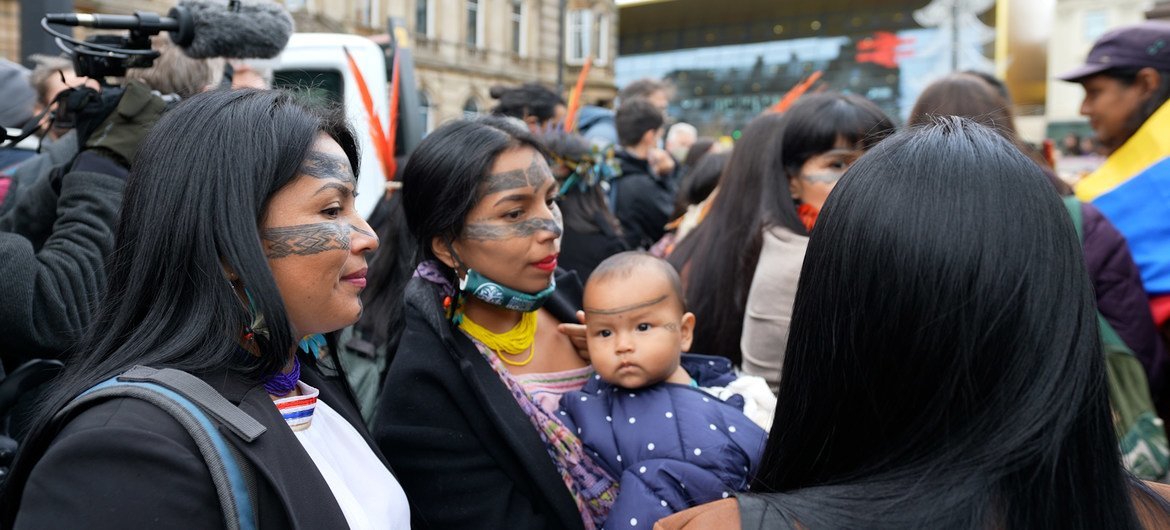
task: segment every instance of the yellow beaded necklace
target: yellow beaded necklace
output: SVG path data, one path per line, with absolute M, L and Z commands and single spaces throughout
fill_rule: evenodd
M 535 351 L 536 319 L 536 311 L 523 313 L 519 323 L 509 331 L 501 334 L 494 333 L 474 322 L 465 313 L 458 327 L 497 354 L 501 361 L 512 366 L 524 366 L 530 363 L 534 357 Z M 516 356 L 522 354 L 525 350 L 529 350 L 529 355 L 523 361 L 514 361 L 505 355 Z

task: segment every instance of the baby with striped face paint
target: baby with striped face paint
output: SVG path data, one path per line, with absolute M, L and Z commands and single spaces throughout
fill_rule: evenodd
M 627 389 L 643 388 L 663 381 L 687 385 L 693 381 L 680 364 L 681 352 L 689 350 L 695 319 L 694 315 L 686 311 L 680 278 L 675 270 L 666 262 L 647 253 L 625 252 L 604 260 L 590 276 L 585 289 L 583 303 L 590 360 L 596 372 L 608 383 Z
M 603 529 L 648 528 L 661 518 L 691 506 L 728 497 L 747 488 L 750 473 L 758 464 L 767 434 L 744 413 L 745 397 L 736 393 L 723 393 L 739 381 L 727 358 L 681 353 L 690 347 L 695 318 L 685 307 L 679 275 L 668 263 L 645 252 L 624 252 L 606 259 L 591 273 L 585 289 L 583 305 L 590 361 L 596 373 L 581 390 L 563 394 L 558 415 L 570 432 L 580 439 L 587 453 L 620 481 L 619 493 Z M 771 395 L 762 379 L 757 384 Z

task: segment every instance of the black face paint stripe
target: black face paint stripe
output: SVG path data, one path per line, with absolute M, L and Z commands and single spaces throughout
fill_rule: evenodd
M 608 315 L 614 315 L 627 312 L 652 306 L 661 303 L 667 299 L 668 295 L 665 294 L 652 300 L 615 308 L 606 309 L 594 308 L 584 308 L 585 314 Z
M 319 179 L 336 179 L 345 182 L 354 182 L 353 171 L 347 158 L 319 152 L 311 151 L 299 168 L 301 172 L 311 177 Z
M 508 171 L 488 176 L 482 187 L 481 198 L 504 191 L 529 187 L 538 188 L 552 179 L 551 172 L 541 165 L 539 155 L 534 155 L 531 163 L 528 168 Z
M 507 224 L 475 223 L 466 225 L 463 231 L 462 237 L 472 240 L 499 240 L 523 237 L 529 237 L 542 230 L 550 232 L 559 237 L 564 233 L 559 223 L 552 219 L 536 218 L 514 223 Z
M 277 259 L 296 255 L 305 256 L 333 250 L 346 250 L 350 248 L 349 227 L 338 223 L 317 223 L 265 229 L 261 233 L 261 239 L 267 243 L 266 256 L 270 259 Z

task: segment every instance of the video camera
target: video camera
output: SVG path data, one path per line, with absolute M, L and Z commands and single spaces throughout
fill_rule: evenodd
M 54 125 L 60 128 L 85 128 L 87 124 L 95 128 L 118 105 L 123 89 L 109 78 L 125 77 L 128 68 L 149 68 L 160 53 L 151 48 L 151 38 L 166 30 L 171 40 L 188 56 L 197 59 L 215 58 L 270 58 L 279 55 L 286 45 L 293 31 L 293 19 L 282 6 L 271 2 L 242 1 L 182 0 L 166 17 L 147 12 L 123 15 L 75 13 L 47 14 L 41 20 L 42 29 L 54 37 L 58 46 L 73 59 L 75 73 L 97 80 L 103 89 L 99 91 L 86 87 L 70 88 L 58 96 Z M 80 40 L 54 29 L 52 25 L 78 26 L 100 29 L 129 30 L 125 35 L 100 34 Z M 34 128 L 17 137 L 4 134 L 13 145 L 32 134 Z M 83 138 L 86 131 L 78 130 Z

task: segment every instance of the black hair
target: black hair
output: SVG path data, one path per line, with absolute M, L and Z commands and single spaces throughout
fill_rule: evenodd
M 719 184 L 719 179 L 731 157 L 731 152 L 720 152 L 716 153 L 708 153 L 700 158 L 695 166 L 689 168 L 680 180 L 676 195 L 675 208 L 672 218 L 677 218 L 685 213 L 689 206 L 699 204 L 709 196 Z
M 377 347 L 384 347 L 387 357 L 386 368 L 390 365 L 405 326 L 402 298 L 406 285 L 413 274 L 417 245 L 406 226 L 401 191 L 384 195 L 368 219 L 379 239 L 379 249 L 369 258 L 367 288 L 362 291 L 363 313 L 354 327 L 362 333 L 362 337 Z
M 705 220 L 680 242 L 668 260 L 682 272 L 691 309 L 697 315 L 692 351 L 728 357 L 736 364 L 741 362 L 740 338 L 747 297 L 763 242 L 763 231 L 770 226 L 781 226 L 798 234 L 808 234 L 799 217 L 789 188 L 789 180 L 799 176 L 802 165 L 811 157 L 832 150 L 841 139 L 864 151 L 895 130 L 893 122 L 873 103 L 858 96 L 832 93 L 803 96 L 784 114 L 764 114 L 749 123 L 734 150 L 720 180 L 720 189 Z
M 522 120 L 530 116 L 536 118 L 538 123 L 543 123 L 555 117 L 557 105 L 565 105 L 564 100 L 552 90 L 536 83 L 528 83 L 517 87 L 496 86 L 491 88 L 489 96 L 500 101 L 492 110 L 492 114 L 517 118 Z
M 813 528 L 1140 528 L 1129 494 L 1131 490 L 1165 510 L 1165 504 L 1123 470 L 1111 416 L 1093 292 L 1084 266 L 1079 240 L 1062 203 L 1037 166 L 1000 135 L 967 119 L 948 117 L 890 138 L 859 159 L 847 172 L 828 199 L 810 241 L 798 287 L 774 423 L 784 428 L 773 430 L 751 489 L 792 525 Z
M 576 184 L 569 186 L 559 198 L 561 212 L 564 218 L 565 227 L 573 232 L 585 234 L 612 233 L 619 239 L 622 232 L 620 221 L 611 210 L 606 192 L 601 185 L 601 181 L 591 182 L 589 176 L 578 173 L 580 177 Z M 578 168 L 607 163 L 602 152 L 594 153 L 591 145 L 587 139 L 578 134 L 566 133 L 561 130 L 549 130 L 540 135 L 539 139 L 543 144 L 549 155 L 561 160 L 550 160 L 550 166 L 555 167 L 558 163 L 575 164 Z M 558 185 L 563 185 L 567 176 L 557 175 Z
M 664 117 L 661 111 L 646 100 L 639 98 L 624 102 L 615 113 L 615 126 L 620 144 L 624 147 L 638 145 L 647 131 L 654 131 L 662 127 L 664 123 Z
M 1142 103 L 1138 110 L 1127 119 L 1125 139 L 1130 137 L 1164 104 L 1170 99 L 1170 70 L 1155 70 L 1160 79 L 1159 86 L 1149 99 Z M 1117 81 L 1127 87 L 1132 85 L 1136 82 L 1138 73 L 1145 68 L 1112 68 L 1098 74 Z
M 643 278 L 649 273 L 647 268 L 652 268 L 666 279 L 682 311 L 686 313 L 687 307 L 685 295 L 679 274 L 668 262 L 646 251 L 624 251 L 609 257 L 604 260 L 594 269 L 585 286 L 586 291 L 593 284 L 615 276 L 625 278 L 632 276 Z
M 445 124 L 427 135 L 410 156 L 402 175 L 402 203 L 407 226 L 417 246 L 414 263 L 437 258 L 432 251 L 433 238 L 440 237 L 449 242 L 456 240 L 462 232 L 467 216 L 480 199 L 478 190 L 497 157 L 506 150 L 519 147 L 529 147 L 544 155 L 544 148 L 528 131 L 506 118 L 491 116 L 485 116 L 472 119 L 457 120 Z M 454 272 L 444 266 L 448 279 L 454 281 Z
M 357 144 L 340 109 L 307 106 L 286 92 L 243 89 L 211 91 L 191 97 L 164 114 L 142 141 L 134 167 L 127 179 L 124 199 L 107 268 L 106 290 L 88 332 L 69 360 L 46 402 L 44 420 L 84 390 L 135 365 L 177 369 L 196 374 L 235 372 L 255 383 L 285 367 L 299 338 L 294 336 L 283 301 L 260 242 L 260 230 L 271 197 L 294 180 L 318 134 L 325 133 L 341 146 L 356 174 L 359 163 Z M 269 337 L 256 336 L 259 357 L 244 352 L 238 341 L 251 318 L 224 270 L 235 273 L 266 320 Z
M 710 137 L 699 137 L 692 146 L 688 149 L 686 157 L 681 162 L 684 168 L 688 168 L 696 166 L 699 160 L 702 158 L 715 146 L 716 140 Z

